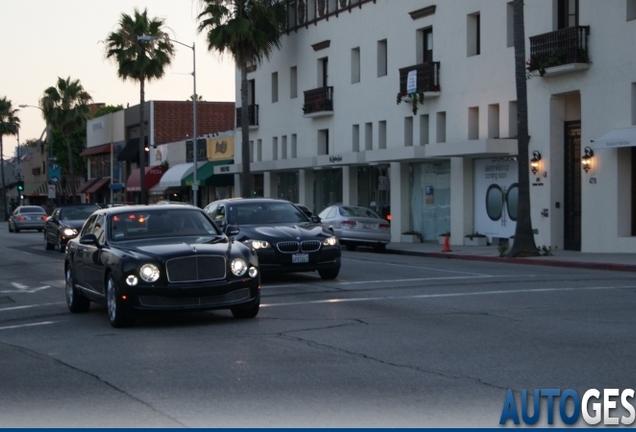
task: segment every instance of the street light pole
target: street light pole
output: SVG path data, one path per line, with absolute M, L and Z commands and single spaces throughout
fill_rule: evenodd
M 194 206 L 198 206 L 198 201 L 197 197 L 199 186 L 197 176 L 198 166 L 197 164 L 198 160 L 197 153 L 198 155 L 197 142 L 197 105 L 196 82 L 196 66 L 195 45 L 194 41 L 191 46 L 176 40 L 168 38 L 169 41 L 176 43 L 191 49 L 193 57 L 193 70 L 192 74 L 193 80 L 193 152 L 193 159 L 194 167 L 192 188 L 193 196 L 193 202 Z M 141 35 L 136 38 L 140 41 L 153 41 L 159 39 L 159 36 Z

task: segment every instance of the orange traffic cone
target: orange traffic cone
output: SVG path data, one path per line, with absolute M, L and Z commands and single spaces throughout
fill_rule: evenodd
M 452 250 L 450 248 L 449 242 L 450 236 L 446 235 L 445 238 L 442 252 L 452 252 Z

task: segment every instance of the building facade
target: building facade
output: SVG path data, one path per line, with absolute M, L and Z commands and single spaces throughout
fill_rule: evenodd
M 517 101 L 515 82 L 512 3 L 502 0 L 450 0 L 442 2 L 414 0 L 285 0 L 288 22 L 281 49 L 248 73 L 251 165 L 254 193 L 301 202 L 318 212 L 335 201 L 372 207 L 391 218 L 392 241 L 400 241 L 403 232 L 415 231 L 431 242 L 443 233 L 451 232 L 451 244 L 463 244 L 465 236 L 480 232 L 493 244 L 508 241 L 515 231 L 518 190 Z M 531 216 L 537 245 L 593 252 L 636 252 L 636 131 L 636 58 L 629 49 L 636 33 L 636 0 L 597 2 L 572 0 L 539 0 L 525 3 L 526 54 L 531 171 Z M 242 166 L 238 150 L 235 164 L 228 168 L 234 173 L 237 192 Z M 610 140 L 619 128 L 629 138 Z M 236 101 L 240 101 L 240 74 L 237 70 Z

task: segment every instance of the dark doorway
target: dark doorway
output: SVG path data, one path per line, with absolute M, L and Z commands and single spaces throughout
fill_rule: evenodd
M 560 29 L 578 26 L 579 16 L 579 7 L 578 0 L 558 0 L 558 29 Z
M 579 251 L 581 250 L 581 157 L 580 143 L 581 125 L 580 120 L 570 121 L 564 123 L 565 134 L 564 147 L 564 249 Z

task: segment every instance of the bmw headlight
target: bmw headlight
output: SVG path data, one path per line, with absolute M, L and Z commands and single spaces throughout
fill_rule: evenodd
M 160 275 L 160 270 L 156 265 L 152 264 L 145 264 L 140 268 L 139 273 L 141 279 L 145 281 L 150 283 L 154 282 L 158 280 Z
M 71 228 L 64 228 L 62 232 L 63 232 L 63 235 L 67 237 L 77 235 L 77 231 L 75 229 Z
M 239 258 L 235 258 L 231 263 L 231 270 L 234 275 L 239 277 L 244 275 L 246 272 L 248 268 L 247 264 L 244 259 Z
M 269 242 L 261 240 L 256 240 L 250 239 L 243 242 L 247 245 L 255 249 L 256 250 L 270 248 L 271 246 Z
M 324 240 L 323 241 L 323 245 L 326 246 L 334 246 L 338 244 L 338 241 L 336 237 L 334 236 L 330 236 L 332 237 L 329 237 Z

